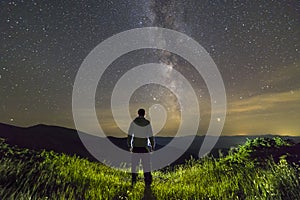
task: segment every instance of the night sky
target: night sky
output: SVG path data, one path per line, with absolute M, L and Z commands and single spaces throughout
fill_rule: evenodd
M 110 36 L 129 29 L 153 26 L 163 27 L 179 31 L 186 34 L 194 39 L 205 48 L 213 59 L 222 75 L 227 95 L 227 115 L 222 135 L 269 134 L 300 135 L 300 57 L 299 53 L 300 19 L 300 1 L 197 1 L 170 1 L 146 0 L 127 1 L 102 1 L 98 2 L 78 1 L 0 1 L 0 8 L 0 117 L 0 122 L 20 126 L 29 126 L 37 124 L 47 124 L 74 128 L 72 113 L 72 90 L 76 74 L 82 62 L 92 49 Z M 101 123 L 108 134 L 121 135 L 120 131 L 116 126 L 111 116 L 109 100 L 114 84 L 125 72 L 135 66 L 150 62 L 160 62 L 182 73 L 190 82 L 197 94 L 201 111 L 199 134 L 204 134 L 209 122 L 210 110 L 210 99 L 208 91 L 203 80 L 187 62 L 178 56 L 161 51 L 148 49 L 136 51 L 120 57 L 108 68 L 98 84 L 96 99 L 96 107 Z M 165 106 L 168 112 L 168 121 L 160 135 L 173 135 L 179 123 L 180 108 L 175 96 L 165 87 L 154 85 L 138 88 L 131 100 L 132 117 L 139 106 L 147 107 L 157 102 Z

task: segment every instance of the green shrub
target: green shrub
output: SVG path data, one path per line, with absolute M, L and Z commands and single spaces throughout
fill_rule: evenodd
M 0 196 L 4 199 L 122 199 L 142 199 L 144 195 L 154 197 L 158 199 L 285 199 L 297 199 L 300 195 L 299 168 L 291 166 L 282 155 L 278 162 L 260 155 L 261 149 L 272 148 L 280 148 L 289 144 L 279 139 L 259 139 L 249 140 L 243 145 L 239 146 L 236 150 L 232 150 L 228 156 L 217 159 L 210 157 L 206 157 L 200 160 L 191 160 L 184 165 L 177 166 L 171 170 L 157 171 L 153 173 L 154 180 L 150 191 L 144 189 L 144 184 L 140 176 L 138 183 L 132 189 L 130 185 L 131 179 L 130 174 L 110 168 L 99 163 L 92 162 L 78 157 L 43 151 L 39 152 L 13 147 L 1 141 L 0 146 Z M 257 164 L 261 158 L 265 158 L 263 167 Z

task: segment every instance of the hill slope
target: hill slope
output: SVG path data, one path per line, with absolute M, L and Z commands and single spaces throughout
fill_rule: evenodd
M 143 199 L 187 199 L 297 199 L 300 195 L 299 186 L 300 188 L 299 166 L 289 164 L 282 156 L 277 162 L 272 161 L 269 156 L 265 156 L 263 164 L 255 154 L 258 150 L 262 152 L 274 147 L 281 149 L 288 147 L 293 147 L 294 144 L 286 143 L 279 139 L 279 143 L 275 142 L 276 146 L 272 145 L 274 139 L 268 140 L 263 139 L 258 141 L 252 140 L 231 152 L 228 156 L 217 159 L 207 157 L 198 161 L 191 161 L 184 165 L 179 165 L 173 170 L 158 171 L 153 173 L 154 181 L 151 188 L 145 188 L 141 178 L 133 190 L 130 186 L 130 174 L 110 168 L 101 164 L 74 156 L 45 151 L 36 151 L 14 147 L 2 141 L 0 143 L 0 198 L 7 199 Z M 254 149 L 255 146 L 260 148 Z
M 18 147 L 36 150 L 42 150 L 44 149 L 50 151 L 52 150 L 58 153 L 64 153 L 68 155 L 77 155 L 83 158 L 86 158 L 92 161 L 97 161 L 87 150 L 81 141 L 76 130 L 56 126 L 40 125 L 24 128 L 14 126 L 0 123 L 0 138 L 4 138 L 9 145 L 17 145 Z M 217 158 L 219 155 L 219 149 L 226 153 L 231 147 L 235 147 L 246 142 L 247 138 L 252 139 L 256 138 L 258 136 L 220 136 L 215 146 L 211 153 Z M 185 163 L 183 162 L 191 157 L 198 158 L 198 153 L 205 136 L 196 136 L 192 144 L 188 149 L 178 160 L 173 163 L 173 165 Z M 177 140 L 185 140 L 193 136 L 187 136 L 185 137 L 174 138 L 168 137 L 156 137 L 157 149 L 161 148 L 169 143 L 172 139 Z M 127 149 L 126 138 L 121 138 L 109 137 L 112 143 L 123 149 Z M 99 141 L 100 145 L 103 141 L 102 137 L 88 136 L 93 140 Z M 297 142 L 300 142 L 300 137 L 288 137 L 282 137 L 285 139 L 291 139 Z M 183 151 L 180 149 L 186 147 L 173 146 L 174 151 Z M 268 135 L 269 138 L 276 137 L 272 135 Z M 80 133 L 86 135 L 85 133 Z

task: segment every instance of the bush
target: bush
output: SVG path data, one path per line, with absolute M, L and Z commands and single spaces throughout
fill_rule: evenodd
M 277 163 L 262 152 L 272 152 L 268 149 L 281 148 L 292 145 L 279 139 L 265 139 L 260 138 L 253 140 L 249 140 L 225 157 L 218 159 L 211 157 L 206 157 L 200 160 L 190 160 L 186 165 L 179 165 L 171 170 L 157 171 L 153 173 L 154 180 L 151 189 L 144 189 L 144 185 L 141 179 L 132 190 L 130 185 L 131 179 L 130 174 L 110 168 L 99 163 L 92 162 L 78 157 L 43 151 L 39 152 L 10 146 L 2 141 L 0 143 L 0 152 L 1 156 L 0 163 L 0 196 L 4 199 L 140 199 L 151 196 L 157 199 L 285 199 L 296 199 L 300 196 L 299 169 L 289 164 L 282 155 Z M 263 168 L 259 164 L 260 160 L 264 163 Z

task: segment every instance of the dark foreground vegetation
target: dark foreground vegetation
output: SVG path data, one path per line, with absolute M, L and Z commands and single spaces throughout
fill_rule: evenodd
M 143 181 L 139 180 L 138 184 L 131 188 L 130 174 L 110 168 L 99 163 L 90 161 L 76 156 L 70 156 L 49 151 L 35 151 L 8 145 L 4 140 L 0 140 L 0 199 L 98 199 L 205 199 L 292 199 L 299 199 L 300 191 L 299 144 L 277 138 L 258 138 L 251 140 L 235 149 L 231 149 L 227 155 L 219 158 L 208 157 L 197 160 L 189 160 L 186 164 L 177 166 L 169 170 L 157 171 L 153 173 L 154 179 L 152 186 L 145 189 Z

